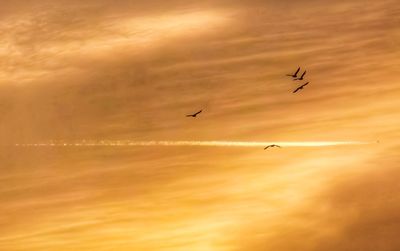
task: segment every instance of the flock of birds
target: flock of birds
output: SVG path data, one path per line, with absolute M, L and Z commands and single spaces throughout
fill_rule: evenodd
M 299 81 L 304 80 L 304 77 L 306 73 L 306 70 L 302 73 L 300 77 L 298 77 L 298 73 L 300 72 L 301 67 L 298 67 L 298 68 L 295 73 L 291 74 L 287 74 L 286 76 L 288 76 L 292 77 L 293 81 Z M 307 85 L 310 83 L 308 82 L 305 83 L 297 87 L 293 92 L 294 93 L 295 93 L 301 90 Z M 186 115 L 186 117 L 191 117 L 195 118 L 204 110 L 199 110 L 198 112 L 191 114 Z M 264 150 L 266 150 L 269 148 L 281 148 L 281 146 L 274 144 L 272 144 L 265 147 Z
M 294 81 L 299 80 L 304 80 L 304 77 L 306 73 L 306 72 L 305 70 L 299 78 L 297 74 L 299 73 L 299 72 L 301 68 L 299 67 L 295 73 L 293 74 L 289 74 L 285 75 L 288 76 L 292 77 Z M 294 93 L 295 93 L 301 90 L 307 85 L 310 83 L 308 82 L 305 83 L 296 88 L 293 92 Z

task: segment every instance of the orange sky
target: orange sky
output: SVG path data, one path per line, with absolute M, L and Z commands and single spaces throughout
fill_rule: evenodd
M 0 251 L 74 251 L 142 250 L 161 251 L 285 251 L 300 250 L 396 251 L 400 249 L 400 220 L 399 170 L 400 156 L 400 8 L 396 0 L 370 1 L 362 0 L 304 1 L 273 0 L 225 1 L 183 1 L 179 0 L 107 1 L 6 1 L 0 5 L 0 197 Z M 13 147 L 17 143 L 30 143 L 58 140 L 71 142 L 83 140 L 191 141 L 380 141 L 380 144 L 271 149 L 194 146 L 98 147 Z M 299 66 L 307 70 L 306 80 L 311 83 L 299 93 L 291 93 L 298 86 L 285 75 Z M 195 120 L 184 116 L 200 109 L 204 111 Z

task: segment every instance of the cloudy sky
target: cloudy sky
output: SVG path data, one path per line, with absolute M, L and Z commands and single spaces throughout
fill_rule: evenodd
M 306 0 L 192 1 L 62 0 L 20 1 L 3 0 L 0 10 L 0 250 L 15 251 L 92 251 L 131 250 L 166 251 L 318 251 L 396 251 L 400 249 L 400 182 L 400 8 L 397 0 Z M 345 141 L 380 142 L 371 144 L 322 147 L 286 147 L 264 151 L 262 147 L 152 146 L 18 147 L 14 144 L 47 142 L 52 141 L 73 142 L 85 140 L 182 141 Z M 300 67 L 307 70 L 306 79 L 311 83 L 299 93 L 292 94 L 297 84 L 285 75 Z M 204 112 L 195 119 L 184 116 L 200 109 Z

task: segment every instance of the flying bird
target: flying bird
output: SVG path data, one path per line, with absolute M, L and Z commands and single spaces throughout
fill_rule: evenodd
M 301 77 L 293 79 L 294 80 L 303 80 L 303 78 L 306 73 L 306 71 L 304 71 L 302 75 L 301 76 Z
M 195 117 L 203 111 L 201 110 L 193 114 L 186 115 L 186 117 L 190 117 L 197 118 Z
M 281 148 L 281 146 L 274 144 L 270 145 L 269 145 L 264 148 L 264 150 L 265 150 L 271 147 L 271 148 L 276 147 Z
M 297 75 L 300 70 L 300 66 L 294 74 L 288 74 L 285 76 L 290 76 L 294 78 L 297 78 Z
M 305 86 L 309 84 L 309 82 L 306 83 L 300 86 L 296 89 L 292 92 L 295 93 L 300 90 L 302 90 Z

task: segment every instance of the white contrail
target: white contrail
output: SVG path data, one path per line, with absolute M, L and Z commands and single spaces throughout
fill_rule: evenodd
M 52 147 L 75 146 L 79 147 L 102 146 L 118 146 L 122 147 L 137 146 L 199 146 L 222 147 L 260 147 L 275 144 L 285 147 L 323 147 L 330 146 L 351 145 L 368 144 L 368 142 L 354 141 L 324 141 L 286 142 L 275 142 L 269 141 L 265 142 L 257 141 L 142 141 L 120 140 L 99 140 L 95 141 L 91 140 L 82 140 L 80 141 L 74 141 L 70 142 L 62 141 L 53 141 L 38 143 L 29 143 L 15 144 L 15 146 L 28 147 Z

